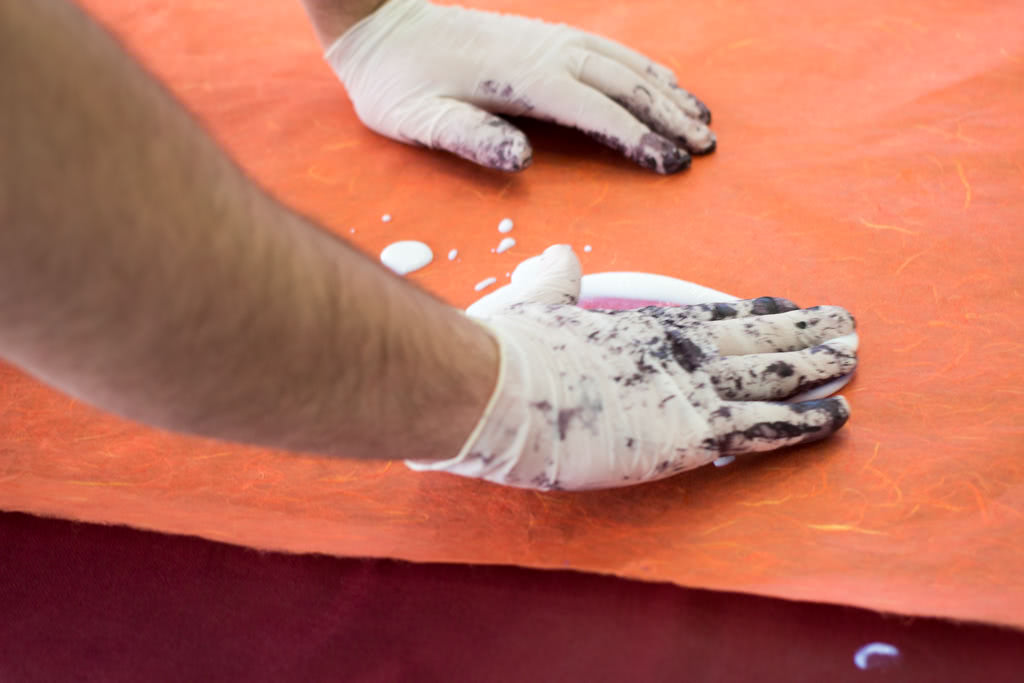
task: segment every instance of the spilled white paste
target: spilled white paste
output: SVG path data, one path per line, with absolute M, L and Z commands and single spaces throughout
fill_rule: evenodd
M 480 291 L 494 284 L 498 279 L 494 277 L 489 277 L 477 283 L 474 287 L 475 291 Z
M 406 240 L 393 243 L 384 248 L 380 255 L 381 262 L 398 274 L 403 275 L 417 270 L 429 264 L 433 259 L 433 254 L 429 246 L 422 242 L 410 240 Z
M 386 223 L 391 221 L 393 217 L 389 214 L 385 214 L 381 216 L 381 221 Z
M 867 670 L 871 666 L 871 657 L 889 657 L 894 658 L 899 657 L 899 649 L 890 644 L 879 642 L 874 642 L 861 647 L 853 656 L 854 662 L 857 667 L 862 670 Z
M 505 237 L 499 244 L 496 250 L 496 253 L 502 253 L 506 251 L 516 244 L 516 240 L 511 237 Z
M 447 258 L 451 261 L 458 257 L 458 250 L 456 249 L 451 249 L 448 253 Z
M 508 233 L 514 228 L 514 224 L 511 218 L 504 218 L 499 222 L 498 227 L 498 231 L 502 233 Z

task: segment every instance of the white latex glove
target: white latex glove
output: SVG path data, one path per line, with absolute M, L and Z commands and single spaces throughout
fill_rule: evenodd
M 502 349 L 498 384 L 484 414 L 459 455 L 447 461 L 406 463 L 413 469 L 444 471 L 524 488 L 576 490 L 615 487 L 661 479 L 711 462 L 719 456 L 765 451 L 826 438 L 842 427 L 850 414 L 845 399 L 836 397 L 799 403 L 782 403 L 785 398 L 853 371 L 856 365 L 855 342 L 839 338 L 854 331 L 854 320 L 846 310 L 832 306 L 799 309 L 786 299 L 769 298 L 682 307 L 648 307 L 630 311 L 589 311 L 576 306 L 581 268 L 569 246 L 556 246 L 522 265 L 512 279 L 517 297 L 509 295 L 477 302 L 469 311 L 494 333 Z
M 346 87 L 360 119 L 373 130 L 400 141 L 443 149 L 488 167 L 515 172 L 529 165 L 533 152 L 524 134 L 506 121 L 487 112 L 549 120 L 579 129 L 641 164 L 660 173 L 672 173 L 689 167 L 689 153 L 705 154 L 716 148 L 707 107 L 677 85 L 673 72 L 618 43 L 568 27 L 521 17 L 432 4 L 422 0 L 391 0 L 340 37 L 325 53 L 325 57 Z

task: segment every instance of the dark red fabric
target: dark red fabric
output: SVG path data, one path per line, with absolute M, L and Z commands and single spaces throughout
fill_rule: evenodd
M 679 588 L 569 572 L 546 572 L 507 567 L 405 564 L 393 561 L 273 554 L 198 539 L 4 513 L 0 517 L 0 681 L 588 681 L 1020 681 L 1024 667 L 1024 634 L 983 626 L 884 616 L 862 610 Z M 854 667 L 853 652 L 872 640 L 898 646 L 902 656 L 890 666 L 863 671 Z

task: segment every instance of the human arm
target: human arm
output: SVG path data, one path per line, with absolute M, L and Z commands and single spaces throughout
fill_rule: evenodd
M 369 15 L 381 6 L 387 0 L 301 0 L 312 24 L 318 40 L 323 48 L 327 48 L 339 37 L 355 24 Z
M 69 3 L 0 1 L 0 267 L 0 355 L 59 389 L 109 411 L 172 430 L 287 449 L 359 458 L 434 457 L 456 453 L 482 412 L 495 381 L 498 353 L 489 335 L 462 314 L 380 268 L 339 239 L 273 200 L 251 182 L 189 115 L 100 28 Z M 438 419 L 435 406 L 444 406 L 444 419 Z

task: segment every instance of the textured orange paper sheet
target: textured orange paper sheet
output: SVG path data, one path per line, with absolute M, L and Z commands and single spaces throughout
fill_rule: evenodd
M 410 278 L 460 306 L 475 299 L 474 282 L 503 274 L 522 258 L 557 241 L 575 244 L 588 271 L 639 270 L 675 275 L 743 296 L 782 294 L 805 304 L 842 303 L 859 316 L 863 369 L 847 392 L 854 416 L 840 437 L 812 447 L 625 490 L 579 494 L 538 494 L 442 475 L 413 474 L 398 463 L 357 463 L 295 456 L 169 435 L 111 418 L 36 384 L 12 369 L 0 367 L 0 507 L 205 536 L 265 548 L 356 555 L 572 568 L 698 586 L 1024 626 L 1024 235 L 1024 8 L 1018 0 L 893 3 L 889 0 L 601 3 L 482 0 L 474 4 L 569 22 L 632 44 L 671 66 L 712 107 L 720 150 L 681 176 L 662 178 L 637 169 L 579 135 L 536 124 L 526 126 L 535 144 L 535 166 L 517 177 L 483 171 L 453 158 L 388 142 L 360 126 L 341 88 L 324 64 L 298 2 L 88 0 L 87 5 L 180 96 L 251 173 L 274 192 L 374 253 L 397 238 L 425 239 L 439 259 Z M 516 219 L 516 247 L 498 256 L 496 223 L 505 215 Z M 459 248 L 458 262 L 444 259 L 449 248 Z

